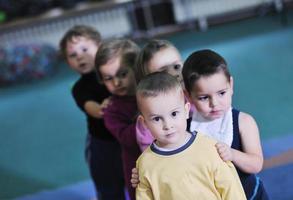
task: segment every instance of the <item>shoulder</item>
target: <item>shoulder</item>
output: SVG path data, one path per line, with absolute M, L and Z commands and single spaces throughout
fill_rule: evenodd
M 196 139 L 193 145 L 194 150 L 196 154 L 200 154 L 205 155 L 205 156 L 208 160 L 209 158 L 213 159 L 214 157 L 218 157 L 218 155 L 217 150 L 215 144 L 216 146 L 217 141 L 214 139 L 208 136 L 204 135 L 201 133 L 197 133 Z M 209 156 L 206 156 L 207 155 Z
M 248 125 L 252 124 L 256 124 L 256 122 L 253 116 L 249 114 L 244 112 L 240 112 L 239 115 L 239 127 L 240 129 Z
M 194 144 L 208 146 L 208 149 L 210 146 L 214 146 L 217 142 L 216 140 L 210 137 L 199 132 L 198 132 L 196 136 L 196 143 Z M 207 145 L 204 145 L 205 144 Z
M 246 144 L 255 142 L 257 142 L 253 140 L 258 140 L 259 136 L 259 131 L 258 126 L 254 118 L 249 114 L 242 112 L 241 112 L 239 116 L 239 132 L 241 137 L 242 143 L 242 144 Z
M 82 83 L 82 76 L 80 76 L 74 83 L 73 81 L 72 88 L 73 89 L 77 87 L 81 87 L 80 86 Z
M 87 88 L 85 87 L 89 87 L 87 86 L 91 84 L 84 78 L 85 77 L 81 75 L 77 81 L 73 84 L 72 88 L 72 92 L 75 93 L 79 92 L 81 93 Z
M 79 79 L 72 84 L 71 89 L 72 94 L 75 96 L 80 93 L 82 93 L 83 84 L 82 77 L 79 78 Z
M 195 157 L 200 167 L 201 165 L 201 169 L 205 169 L 209 171 L 213 171 L 217 169 L 219 165 L 221 165 L 223 162 L 219 155 L 217 151 L 216 146 L 217 141 L 214 139 L 200 133 L 197 133 L 197 137 L 195 142 L 193 145 L 192 153 Z
M 106 91 L 107 91 L 106 86 L 99 82 L 94 74 L 87 74 L 85 75 L 81 75 L 79 79 L 75 82 L 74 87 L 79 88 L 94 88 L 95 90 L 99 90 L 101 92 L 105 90 Z
M 152 165 L 153 165 L 152 162 L 155 156 L 154 151 L 153 153 L 150 147 L 151 146 L 148 146 L 142 154 L 141 154 L 137 160 L 137 164 L 138 168 L 147 168 Z
M 111 104 L 107 107 L 106 111 L 109 112 L 116 112 L 122 114 L 127 118 L 128 117 L 132 118 L 134 114 L 136 115 L 137 113 L 137 109 L 135 97 L 130 97 L 132 98 L 126 97 L 122 97 L 113 95 L 110 100 Z

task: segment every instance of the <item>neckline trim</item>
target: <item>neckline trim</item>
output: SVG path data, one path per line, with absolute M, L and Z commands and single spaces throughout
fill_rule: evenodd
M 195 130 L 194 132 L 190 132 L 191 136 L 189 140 L 182 146 L 177 149 L 169 151 L 163 151 L 156 148 L 154 144 L 155 140 L 150 146 L 150 148 L 154 153 L 165 156 L 168 156 L 180 153 L 181 152 L 188 148 L 194 141 L 196 139 L 197 133 Z

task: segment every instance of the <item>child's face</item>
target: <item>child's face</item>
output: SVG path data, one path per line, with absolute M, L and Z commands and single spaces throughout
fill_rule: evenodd
M 187 132 L 186 133 L 186 128 L 187 124 L 186 120 L 188 116 L 190 105 L 184 101 L 184 96 L 182 90 L 175 89 L 164 94 L 160 94 L 155 97 L 148 97 L 144 98 L 142 97 L 138 97 L 140 108 L 142 114 L 139 118 L 149 129 L 156 140 L 157 138 L 157 143 L 160 147 L 172 149 L 182 146 L 184 144 Z
M 191 94 L 191 100 L 194 105 L 199 113 L 205 118 L 209 120 L 213 120 L 219 118 L 231 107 L 233 90 L 233 81 L 232 76 L 229 81 L 222 71 L 217 73 L 206 77 L 202 77 L 193 84 Z
M 120 96 L 130 96 L 135 95 L 136 83 L 136 82 L 133 70 L 129 67 L 125 66 L 120 66 L 120 56 L 118 56 L 110 60 L 105 64 L 101 66 L 100 65 L 99 71 L 101 75 L 103 83 L 104 83 L 110 93 Z
M 68 41 L 66 47 L 66 55 L 67 61 L 70 67 L 77 72 L 81 74 L 85 74 L 90 72 L 94 70 L 94 68 L 95 56 L 98 49 L 98 45 L 93 41 L 85 37 L 77 36 L 78 37 L 73 37 L 72 40 Z
M 173 47 L 169 47 L 164 49 L 163 49 L 155 53 L 152 58 L 148 63 L 148 69 L 149 73 L 159 72 L 164 71 L 176 77 L 181 84 L 183 85 L 182 70 L 182 64 L 181 57 L 178 51 Z

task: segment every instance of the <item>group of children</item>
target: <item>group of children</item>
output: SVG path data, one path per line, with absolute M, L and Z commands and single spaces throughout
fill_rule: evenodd
M 202 50 L 193 52 L 183 64 L 179 51 L 170 42 L 163 40 L 151 40 L 141 48 L 131 40 L 125 39 L 115 39 L 103 42 L 98 31 L 88 26 L 75 26 L 66 32 L 60 42 L 60 48 L 69 66 L 81 75 L 80 79 L 74 85 L 72 93 L 77 105 L 86 114 L 88 125 L 88 130 L 86 154 L 91 176 L 95 185 L 98 199 L 106 200 L 127 199 L 124 195 L 124 183 L 131 200 L 166 199 L 268 199 L 261 181 L 254 175 L 262 169 L 263 158 L 258 129 L 255 120 L 248 114 L 237 110 L 232 107 L 233 79 L 229 72 L 225 59 L 215 52 L 210 50 Z

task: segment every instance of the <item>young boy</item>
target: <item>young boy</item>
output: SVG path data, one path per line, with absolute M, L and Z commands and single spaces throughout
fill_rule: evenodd
M 261 180 L 254 174 L 259 172 L 262 168 L 263 162 L 263 156 L 258 127 L 253 117 L 249 114 L 238 110 L 232 107 L 233 83 L 233 79 L 229 71 L 227 63 L 223 57 L 217 53 L 208 49 L 196 51 L 189 55 L 184 64 L 182 72 L 185 85 L 190 100 L 194 105 L 197 111 L 193 113 L 190 130 L 195 130 L 201 132 L 210 137 L 218 141 L 216 145 L 217 150 L 223 161 L 231 161 L 235 166 L 241 181 L 247 199 L 254 200 L 264 200 L 269 199 Z
M 164 200 L 193 199 L 227 199 L 236 200 L 246 199 L 237 173 L 232 163 L 222 161 L 215 147 L 216 141 L 203 136 L 201 133 L 190 133 L 186 131 L 187 120 L 189 113 L 190 104 L 185 101 L 183 90 L 180 84 L 175 77 L 163 72 L 156 72 L 145 77 L 138 85 L 136 95 L 138 107 L 141 113 L 138 118 L 144 125 L 148 127 L 155 139 L 155 140 L 143 153 L 137 161 L 137 165 L 140 181 L 136 190 L 136 198 L 145 200 L 150 199 Z
M 72 88 L 72 95 L 77 105 L 86 115 L 88 131 L 86 151 L 86 157 L 91 175 L 96 189 L 98 199 L 106 200 L 111 199 L 124 200 L 124 184 L 122 166 L 120 145 L 104 126 L 103 113 L 102 109 L 107 106 L 107 99 L 110 95 L 106 88 L 97 81 L 96 75 L 94 68 L 95 55 L 101 42 L 100 33 L 91 27 L 81 25 L 79 26 L 75 26 L 66 32 L 60 42 L 60 46 L 61 52 L 68 63 L 69 67 L 81 75 Z

